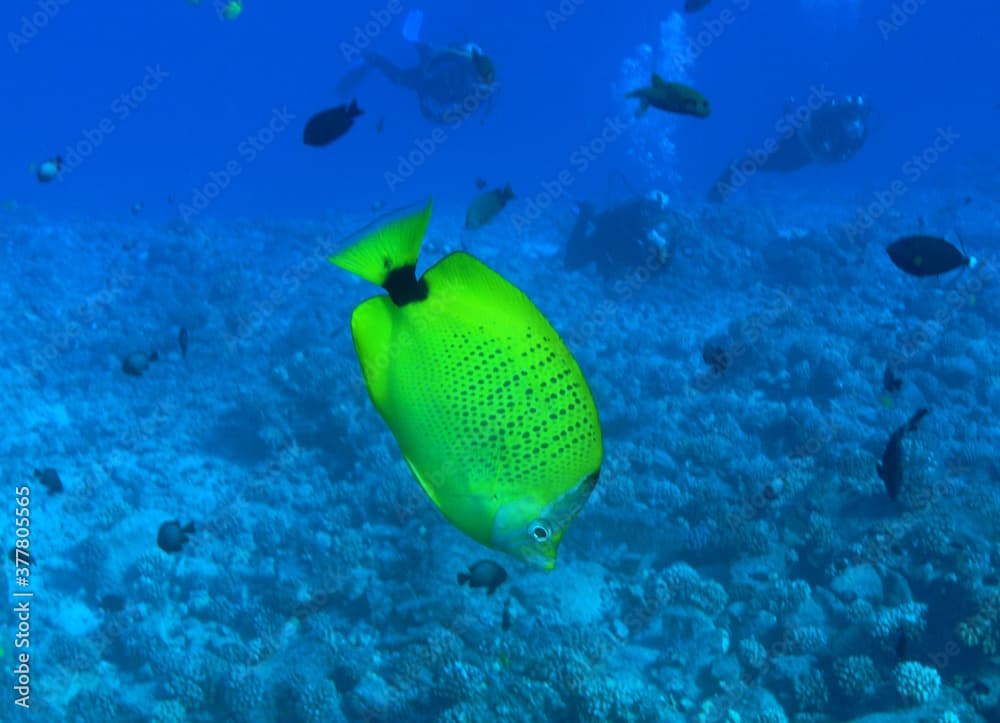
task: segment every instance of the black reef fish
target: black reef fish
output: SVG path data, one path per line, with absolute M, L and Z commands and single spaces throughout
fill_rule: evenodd
M 729 363 L 729 355 L 723 347 L 711 341 L 705 343 L 702 350 L 702 359 L 712 370 L 715 374 L 720 375 L 725 373 Z
M 123 595 L 115 594 L 107 594 L 100 600 L 99 607 L 103 610 L 112 614 L 120 612 L 126 608 L 126 600 Z
M 41 470 L 35 469 L 33 474 L 51 495 L 63 492 L 63 485 L 57 470 L 50 468 L 46 468 Z
M 967 255 L 958 248 L 943 238 L 924 235 L 915 235 L 901 238 L 888 246 L 886 250 L 894 265 L 909 275 L 920 277 L 937 276 L 966 266 L 970 268 L 975 267 L 976 259 Z
M 183 527 L 178 520 L 163 522 L 158 530 L 157 541 L 158 546 L 167 553 L 174 553 L 179 552 L 187 541 L 189 535 L 194 534 L 195 527 L 193 522 Z
M 903 383 L 903 379 L 897 376 L 892 368 L 891 364 L 887 364 L 883 376 L 883 387 L 886 392 L 891 393 L 899 392 Z
M 314 147 L 323 147 L 333 142 L 348 132 L 353 125 L 355 118 L 365 112 L 357 106 L 357 100 L 353 99 L 349 105 L 341 105 L 315 114 L 308 120 L 303 133 L 303 141 L 306 145 Z
M 127 375 L 136 377 L 140 377 L 148 368 L 151 363 L 158 360 L 158 353 L 154 351 L 147 353 L 139 351 L 134 351 L 126 356 L 122 362 L 122 371 Z
M 495 562 L 488 560 L 480 560 L 470 567 L 468 573 L 458 573 L 457 578 L 459 586 L 468 583 L 471 588 L 487 588 L 487 594 L 491 595 L 507 578 L 507 572 L 502 566 Z
M 903 425 L 898 428 L 891 436 L 883 453 L 881 462 L 877 466 L 877 474 L 883 481 L 890 499 L 896 500 L 903 483 L 903 451 L 902 444 L 905 433 L 916 430 L 919 423 L 929 410 L 921 408 Z

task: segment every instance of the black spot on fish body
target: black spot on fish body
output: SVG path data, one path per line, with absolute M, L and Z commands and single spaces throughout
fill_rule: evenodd
M 413 302 L 422 301 L 428 297 L 428 285 L 424 278 L 416 279 L 416 267 L 411 264 L 391 270 L 382 285 L 389 294 L 392 301 L 398 308 Z M 388 258 L 384 263 L 384 268 L 388 268 L 391 264 Z
M 341 105 L 315 114 L 308 120 L 303 132 L 303 144 L 313 147 L 322 147 L 328 145 L 341 137 L 348 132 L 353 125 L 355 118 L 365 112 L 357 107 L 357 100 L 355 99 L 348 105 Z

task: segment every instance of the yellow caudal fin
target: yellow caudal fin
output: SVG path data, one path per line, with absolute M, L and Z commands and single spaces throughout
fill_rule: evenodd
M 343 250 L 328 258 L 331 263 L 382 287 L 392 271 L 417 264 L 422 241 L 429 221 L 432 204 L 430 199 L 424 209 L 398 219 L 369 233 Z

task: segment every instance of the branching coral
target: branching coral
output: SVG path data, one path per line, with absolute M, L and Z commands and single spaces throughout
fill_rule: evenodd
M 896 666 L 894 673 L 897 691 L 903 699 L 910 703 L 924 704 L 934 699 L 940 691 L 941 680 L 937 670 L 914 661 L 907 661 Z
M 834 677 L 839 691 L 845 698 L 853 700 L 863 699 L 872 695 L 879 684 L 879 677 L 874 662 L 868 656 L 852 656 L 845 658 L 840 658 L 834 661 L 833 667 Z

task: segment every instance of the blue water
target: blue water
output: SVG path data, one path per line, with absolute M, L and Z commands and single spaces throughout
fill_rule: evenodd
M 228 21 L 219 2 L 100 3 L 14 0 L 1 7 L 0 262 L 0 466 L 5 484 L 3 548 L 15 546 L 19 516 L 30 518 L 30 561 L 5 567 L 9 611 L 0 617 L 5 720 L 80 721 L 524 721 L 1000 721 L 1000 590 L 995 534 L 1000 520 L 997 209 L 1000 181 L 995 3 L 922 0 L 715 0 L 694 14 L 674 2 L 350 3 L 248 3 Z M 565 339 L 591 386 L 605 437 L 600 483 L 562 542 L 555 571 L 542 573 L 460 534 L 420 490 L 367 394 L 350 336 L 350 311 L 373 290 L 323 260 L 360 226 L 434 197 L 421 269 L 457 248 L 472 253 L 527 293 Z M 402 34 L 408 11 L 422 9 L 421 39 L 437 48 L 474 41 L 495 63 L 495 83 L 462 116 L 434 121 L 421 115 L 416 94 L 373 73 L 344 97 L 337 85 L 368 50 L 411 68 L 419 55 Z M 706 197 L 724 169 L 779 136 L 783 111 L 842 96 L 862 96 L 872 107 L 865 146 L 847 160 L 786 173 L 752 172 L 721 204 Z M 586 202 L 605 212 L 656 189 L 670 199 L 658 232 L 666 259 L 566 269 L 563 250 Z M 945 238 L 977 263 L 934 279 L 910 277 L 891 264 L 884 247 L 917 232 Z M 712 102 L 707 119 L 652 109 L 639 119 L 625 93 L 647 83 L 652 71 L 695 88 Z M 301 142 L 309 116 L 354 98 L 364 111 L 344 137 L 321 149 Z M 893 501 L 875 471 L 890 435 L 922 407 L 931 411 L 904 439 L 904 488 Z M 463 228 L 477 182 L 512 187 L 517 197 L 481 230 Z M 502 563 L 510 576 L 494 595 L 456 585 L 454 576 L 482 557 Z M 179 553 L 159 549 L 156 529 L 174 519 L 197 528 Z M 624 227 L 607 229 L 594 254 L 651 243 Z M 122 372 L 129 353 L 158 354 L 141 377 Z M 707 341 L 726 352 L 727 369 L 714 372 L 702 356 Z M 65 489 L 53 495 L 33 471 L 56 468 Z M 904 379 L 898 393 L 882 388 L 887 363 Z M 40 183 L 39 165 L 60 156 L 61 171 Z M 183 327 L 191 342 L 183 357 L 176 338 Z

